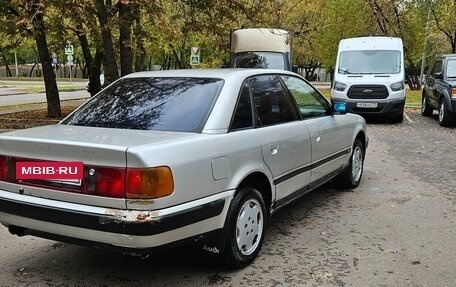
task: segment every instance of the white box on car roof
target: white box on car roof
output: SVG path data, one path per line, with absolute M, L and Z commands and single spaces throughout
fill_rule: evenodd
M 281 52 L 285 53 L 290 52 L 290 35 L 289 31 L 278 29 L 260 28 L 258 29 L 244 29 L 233 31 L 231 41 L 231 52 L 235 53 L 239 52 L 252 51 L 264 51 Z
M 339 48 L 339 52 L 345 51 L 362 50 L 394 50 L 403 51 L 403 46 L 402 39 L 394 37 L 374 36 L 370 37 L 362 37 L 343 39 L 340 41 Z

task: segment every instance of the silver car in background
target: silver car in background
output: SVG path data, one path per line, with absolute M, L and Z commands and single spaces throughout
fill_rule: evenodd
M 221 69 L 217 70 L 178 70 L 134 73 L 120 79 L 106 88 L 58 124 L 0 134 L 0 222 L 16 235 L 31 235 L 67 242 L 114 250 L 129 254 L 142 254 L 194 241 L 200 242 L 203 249 L 218 255 L 228 264 L 235 267 L 245 266 L 257 256 L 262 245 L 268 220 L 275 211 L 332 179 L 336 180 L 341 188 L 355 188 L 360 183 L 367 144 L 366 123 L 361 116 L 346 113 L 345 103 L 331 104 L 305 80 L 292 72 L 260 69 Z M 17 179 L 15 165 L 26 161 L 64 162 L 73 161 L 83 162 L 83 177 L 81 181 Z

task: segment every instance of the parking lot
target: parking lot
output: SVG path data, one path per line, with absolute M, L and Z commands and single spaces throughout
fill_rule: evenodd
M 241 286 L 453 286 L 456 282 L 456 223 L 456 180 L 453 174 L 456 170 L 456 137 L 453 128 L 443 128 L 438 125 L 436 115 L 430 118 L 421 117 L 418 110 L 407 110 L 403 124 L 391 124 L 370 120 L 368 126 L 370 142 L 366 158 L 363 180 L 356 190 L 337 190 L 334 186 L 328 185 L 304 197 L 281 211 L 271 219 L 262 251 L 253 264 L 241 270 L 231 271 L 217 265 L 209 258 L 188 247 L 154 255 L 144 260 L 31 237 L 19 238 L 9 234 L 6 228 L 0 228 L 0 287 L 25 286 Z

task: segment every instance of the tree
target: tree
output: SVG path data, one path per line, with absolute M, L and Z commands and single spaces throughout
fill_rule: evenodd
M 0 11 L 2 13 L 7 13 L 19 25 L 18 27 L 29 34 L 35 40 L 43 72 L 46 93 L 48 117 L 57 117 L 61 116 L 60 102 L 58 90 L 54 72 L 51 63 L 51 59 L 46 38 L 46 30 L 44 16 L 47 3 L 43 0 L 35 0 L 24 2 L 17 0 L 11 0 L 6 3 Z
M 338 45 L 341 39 L 351 37 L 372 35 L 376 33 L 370 22 L 370 16 L 368 12 L 368 7 L 365 0 L 327 0 L 321 8 L 321 16 L 322 22 L 318 26 L 318 33 L 315 42 L 315 50 L 311 52 L 316 53 L 316 58 L 322 63 L 323 67 L 330 69 L 334 67 L 337 55 Z
M 417 10 L 411 10 L 412 7 L 417 8 L 417 4 L 407 0 L 397 0 L 393 1 L 383 0 L 368 0 L 371 12 L 373 16 L 374 22 L 380 32 L 385 35 L 394 36 L 402 38 L 404 45 L 404 50 L 407 69 L 406 77 L 410 89 L 415 90 L 421 89 L 421 83 L 419 79 L 421 59 L 419 55 L 420 54 L 415 52 L 420 50 L 415 48 L 421 45 L 416 42 L 417 36 L 422 27 L 418 26 L 411 16 Z
M 100 26 L 103 44 L 104 58 L 104 62 L 105 70 L 104 68 L 105 78 L 105 84 L 110 84 L 120 77 L 119 76 L 117 64 L 116 55 L 114 51 L 110 21 L 109 20 L 108 9 L 112 9 L 111 1 L 107 1 L 107 4 L 105 4 L 104 0 L 93 0 L 94 2 Z
M 440 32 L 444 34 L 447 40 L 450 45 L 451 53 L 456 53 L 456 0 L 437 0 L 431 7 L 431 11 L 437 28 Z

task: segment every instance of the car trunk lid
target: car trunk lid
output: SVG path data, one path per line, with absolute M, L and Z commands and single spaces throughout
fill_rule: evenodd
M 143 145 L 147 143 L 160 143 L 190 134 L 179 133 L 117 129 L 97 128 L 61 125 L 54 125 L 11 132 L 0 135 L 0 170 L 7 168 L 7 173 L 0 171 L 0 189 L 45 198 L 62 200 L 70 202 L 120 208 L 125 208 L 125 195 L 127 160 L 126 153 L 129 147 Z M 41 179 L 25 180 L 18 180 L 15 173 L 16 162 L 83 162 L 83 177 L 81 181 L 69 180 L 45 180 Z

